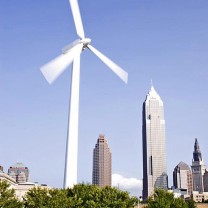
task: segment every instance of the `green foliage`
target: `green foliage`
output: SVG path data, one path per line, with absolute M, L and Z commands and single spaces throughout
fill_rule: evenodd
M 34 188 L 27 192 L 27 193 L 23 200 L 26 208 L 65 208 L 69 207 L 67 205 L 69 200 L 67 198 L 67 194 L 66 190 L 52 189 L 41 188 L 37 187 L 39 188 Z
M 147 207 L 150 208 L 170 208 L 174 201 L 174 197 L 173 193 L 170 193 L 166 191 L 161 189 L 156 189 L 158 190 L 155 190 L 154 194 L 148 199 L 148 203 Z
M 77 206 L 72 205 L 72 207 L 95 208 L 104 208 L 108 207 L 117 208 L 131 208 L 135 207 L 138 203 L 138 199 L 135 197 L 130 197 L 128 192 L 125 192 L 118 189 L 109 187 L 99 188 L 98 186 L 92 185 L 78 184 L 80 185 L 76 185 L 73 189 L 68 189 L 70 197 L 71 195 L 72 200 L 78 200 L 79 205 Z
M 25 199 L 24 197 L 25 205 L 26 207 L 31 208 L 39 207 L 43 207 L 47 204 L 49 199 L 48 192 L 46 189 L 34 188 L 32 189 L 27 193 Z
M 195 201 L 191 199 L 192 200 L 189 200 L 186 202 L 188 206 L 188 208 L 197 208 L 196 202 Z
M 183 200 L 185 199 L 179 198 L 175 198 L 172 205 L 171 204 L 171 208 L 189 208 L 188 204 Z
M 15 195 L 14 190 L 15 189 L 10 189 L 10 185 L 5 181 L 1 181 L 0 179 L 0 207 L 3 208 L 21 208 L 23 207 L 23 203 L 18 200 Z
M 13 189 L 10 189 L 8 184 L 4 181 L 0 181 L 0 208 L 65 208 L 134 208 L 138 203 L 138 199 L 135 197 L 130 197 L 128 192 L 122 191 L 116 188 L 107 187 L 101 188 L 97 186 L 93 185 L 79 184 L 70 189 L 52 189 L 34 188 L 27 192 L 27 193 L 23 199 L 23 202 L 20 202 L 16 197 Z M 196 208 L 196 204 L 192 199 L 186 202 L 180 198 L 174 198 L 174 194 L 164 190 L 156 189 L 154 193 L 148 200 L 146 208 Z
M 133 207 L 138 204 L 138 199 L 135 197 L 130 197 L 128 192 L 125 192 L 118 189 L 117 188 L 105 187 L 104 189 L 103 187 L 101 194 L 100 199 L 102 207 L 107 207 L 124 208 L 129 208 Z
M 159 189 L 157 189 L 151 197 L 149 197 L 147 204 L 147 208 L 196 208 L 196 204 L 193 200 L 185 201 L 181 198 L 174 198 L 174 197 L 173 193 L 171 193 L 165 190 Z
M 94 185 L 79 184 L 70 189 L 53 189 L 49 190 L 45 189 L 35 188 L 29 191 L 26 195 L 24 199 L 25 204 L 25 208 L 83 208 L 107 208 L 105 207 L 114 208 L 134 208 L 138 203 L 138 199 L 135 197 L 130 197 L 128 192 L 121 191 L 115 188 L 108 187 L 100 188 Z
M 100 198 L 101 190 L 98 186 L 93 185 L 77 184 L 79 185 L 75 185 L 72 189 L 67 189 L 68 193 L 68 198 L 69 196 L 71 204 L 70 202 L 71 207 L 89 207 L 96 208 L 98 203 L 100 202 Z M 98 207 L 100 207 L 99 205 Z

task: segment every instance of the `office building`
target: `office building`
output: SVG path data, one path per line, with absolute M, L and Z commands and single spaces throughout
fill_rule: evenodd
M 195 140 L 193 155 L 192 165 L 191 167 L 192 171 L 193 185 L 193 191 L 198 191 L 200 193 L 204 192 L 204 189 L 203 176 L 205 172 L 205 168 L 206 170 L 204 163 L 202 159 L 202 155 L 200 150 L 199 145 L 197 138 Z
M 17 183 L 24 183 L 28 181 L 29 177 L 29 171 L 28 166 L 27 168 L 24 164 L 17 162 L 19 163 L 17 163 L 9 168 L 8 171 L 8 175 L 12 177 Z
M 17 181 L 12 178 L 12 177 L 5 173 L 1 171 L 0 172 L 0 181 L 6 181 L 11 187 L 12 189 L 17 183 L 15 182 Z
M 153 193 L 155 188 L 167 189 L 168 187 L 167 165 L 166 158 L 166 148 L 165 129 L 164 108 L 163 103 L 160 97 L 155 90 L 153 86 L 152 86 L 143 104 L 142 136 L 143 144 L 143 200 L 145 200 Z
M 103 134 L 100 134 L 98 140 L 97 138 L 97 143 L 95 146 L 93 153 L 93 170 L 92 183 L 97 185 L 101 187 L 107 186 L 111 186 L 112 168 L 111 162 L 112 158 L 109 146 L 105 137 Z
M 203 176 L 204 192 L 208 192 L 208 172 L 206 169 L 205 172 Z
M 173 185 L 175 189 L 178 189 L 189 195 L 191 195 L 192 191 L 192 174 L 190 168 L 186 163 L 182 162 L 180 162 L 175 168 L 173 172 Z

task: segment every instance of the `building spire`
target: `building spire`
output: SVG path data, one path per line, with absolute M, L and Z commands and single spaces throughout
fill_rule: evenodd
M 195 141 L 194 150 L 198 152 L 199 151 L 200 153 L 200 150 L 197 138 L 195 138 Z
M 199 146 L 199 144 L 197 138 L 195 138 L 194 150 L 193 155 L 193 160 L 196 161 L 202 161 L 202 157 L 201 152 Z

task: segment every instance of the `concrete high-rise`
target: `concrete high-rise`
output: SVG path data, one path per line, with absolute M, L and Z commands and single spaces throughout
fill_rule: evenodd
M 193 191 L 195 191 L 204 192 L 204 188 L 203 177 L 206 168 L 202 159 L 202 155 L 200 150 L 198 141 L 196 138 L 195 141 L 193 154 L 192 167 L 191 165 L 192 170 L 193 186 Z
M 143 150 L 143 200 L 146 200 L 153 192 L 155 188 L 167 189 L 168 187 L 167 165 L 166 158 L 166 148 L 165 129 L 164 108 L 163 103 L 160 97 L 155 90 L 153 86 L 152 86 L 143 104 L 143 119 L 142 128 Z
M 97 143 L 95 146 L 93 153 L 93 170 L 92 183 L 97 185 L 101 187 L 107 186 L 111 186 L 112 168 L 112 157 L 111 152 L 106 139 L 104 135 L 102 134 L 100 134 L 98 140 L 97 138 Z
M 175 168 L 173 172 L 173 182 L 174 188 L 182 190 L 186 190 L 186 193 L 190 195 L 191 195 L 193 189 L 192 188 L 192 174 L 190 168 L 186 163 L 182 162 L 180 162 Z
M 29 175 L 29 171 L 28 166 L 27 168 L 24 164 L 17 162 L 19 163 L 17 163 L 9 168 L 8 171 L 8 175 L 9 175 L 18 183 L 24 183 L 28 181 Z

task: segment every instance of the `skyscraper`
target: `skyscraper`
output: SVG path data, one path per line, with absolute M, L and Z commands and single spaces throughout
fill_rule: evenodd
M 173 172 L 173 184 L 176 189 L 186 190 L 187 194 L 189 194 L 189 196 L 192 192 L 192 176 L 190 168 L 186 163 L 182 162 L 180 162 L 175 168 Z
M 202 159 L 202 156 L 197 139 L 196 137 L 195 141 L 193 154 L 192 167 L 191 165 L 192 170 L 193 184 L 193 191 L 205 192 L 204 191 L 203 176 L 205 172 L 205 168 L 206 170 L 204 163 Z
M 155 188 L 167 189 L 168 187 L 167 167 L 166 160 L 166 148 L 165 131 L 164 108 L 163 103 L 160 97 L 155 90 L 153 86 L 152 86 L 143 104 L 143 119 L 142 128 L 143 150 L 143 199 L 146 200 L 153 192 Z
M 98 140 L 97 138 L 97 143 L 95 146 L 93 153 L 93 170 L 92 183 L 100 186 L 101 187 L 107 186 L 111 186 L 111 180 L 112 170 L 111 159 L 111 154 L 110 149 L 108 145 L 107 141 L 104 135 L 102 134 L 100 134 Z
M 17 162 L 19 163 L 17 163 L 9 168 L 8 171 L 8 175 L 9 175 L 18 183 L 24 183 L 28 181 L 29 175 L 29 171 L 28 166 L 27 168 L 24 164 Z

